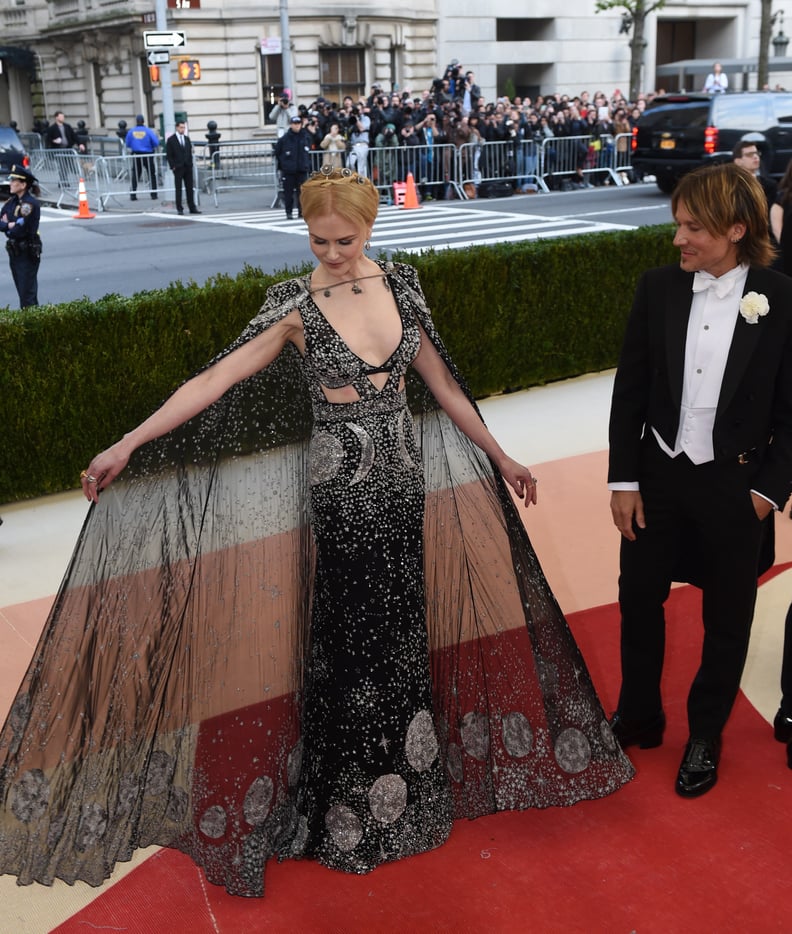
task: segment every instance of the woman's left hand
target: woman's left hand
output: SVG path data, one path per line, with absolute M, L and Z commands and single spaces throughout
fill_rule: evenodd
M 498 466 L 503 477 L 512 488 L 518 497 L 523 500 L 526 508 L 531 504 L 537 504 L 537 481 L 529 469 L 511 458 L 506 457 Z

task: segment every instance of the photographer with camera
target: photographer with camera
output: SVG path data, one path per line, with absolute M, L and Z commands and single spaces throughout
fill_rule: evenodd
M 394 181 L 400 180 L 398 169 L 398 153 L 396 149 L 400 144 L 395 125 L 391 123 L 387 123 L 375 138 L 375 148 L 371 158 L 375 174 L 375 185 L 390 187 Z
M 349 119 L 349 139 L 351 147 L 348 157 L 348 167 L 354 170 L 364 178 L 368 178 L 368 161 L 369 137 L 371 121 L 369 117 L 360 106 L 356 105 L 351 108 Z
M 269 121 L 276 124 L 277 139 L 279 139 L 288 131 L 291 118 L 298 115 L 297 108 L 292 104 L 288 95 L 284 92 L 269 113 Z

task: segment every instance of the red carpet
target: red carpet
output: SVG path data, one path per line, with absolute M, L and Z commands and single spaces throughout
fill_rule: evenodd
M 411 934 L 415 932 L 566 934 L 715 934 L 728 931 L 762 934 L 792 931 L 792 873 L 788 865 L 792 830 L 792 770 L 787 769 L 784 748 L 773 741 L 771 728 L 741 695 L 726 732 L 719 785 L 701 800 L 682 800 L 672 788 L 686 736 L 685 699 L 700 649 L 699 592 L 688 587 L 673 591 L 669 601 L 665 701 L 669 726 L 661 749 L 629 751 L 639 773 L 634 781 L 611 797 L 565 809 L 511 813 L 456 824 L 448 844 L 433 852 L 382 867 L 367 876 L 349 876 L 309 862 L 272 863 L 266 871 L 267 896 L 262 900 L 240 900 L 209 884 L 186 856 L 163 850 L 114 886 L 99 890 L 92 904 L 55 929 L 60 934 L 105 930 L 137 934 L 243 934 L 272 931 L 305 934 Z M 618 682 L 618 613 L 608 605 L 576 614 L 570 620 L 608 712 L 614 707 Z

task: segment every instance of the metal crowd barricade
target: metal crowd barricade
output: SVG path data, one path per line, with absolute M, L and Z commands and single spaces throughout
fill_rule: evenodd
M 59 208 L 64 200 L 72 204 L 78 202 L 80 178 L 86 182 L 86 193 L 90 184 L 95 189 L 95 179 L 92 162 L 86 162 L 86 157 L 71 149 L 44 149 L 30 152 L 30 169 L 37 179 L 43 196 L 47 201 L 54 201 Z
M 468 198 L 471 184 L 477 191 L 481 184 L 503 181 L 510 181 L 512 189 L 524 189 L 532 186 L 545 192 L 549 190 L 543 178 L 541 164 L 542 148 L 532 140 L 502 140 L 467 143 L 460 147 L 457 162 L 457 176 L 462 193 L 459 197 Z
M 623 183 L 606 159 L 601 159 L 602 150 L 593 154 L 590 148 L 591 136 L 571 136 L 569 137 L 553 137 L 544 140 L 541 145 L 542 152 L 541 156 L 542 172 L 545 184 L 550 176 L 561 177 L 582 174 L 584 177 L 596 173 L 607 173 L 615 185 L 619 185 Z
M 632 145 L 633 133 L 621 133 L 614 136 L 613 166 L 613 170 L 621 179 L 621 173 L 632 173 L 631 159 L 632 155 Z
M 370 147 L 368 154 L 368 174 L 380 194 L 381 200 L 391 204 L 394 200 L 394 184 L 406 182 L 408 174 L 412 174 L 421 197 L 439 200 L 445 197 L 449 188 L 453 189 L 459 197 L 463 197 L 457 164 L 457 148 L 450 144 L 441 144 L 429 146 L 423 144 L 414 146 Z
M 138 172 L 137 197 L 145 197 L 156 191 L 160 196 L 164 194 L 171 198 L 175 196 L 175 187 L 173 177 L 169 170 L 166 155 L 161 152 L 150 154 L 127 154 L 111 156 L 98 156 L 93 163 L 93 176 L 95 180 L 92 187 L 96 192 L 99 210 L 105 210 L 109 200 L 129 199 L 132 193 L 132 180 L 138 161 L 142 170 Z M 154 179 L 148 176 L 148 167 L 152 168 Z M 194 182 L 197 178 L 197 170 L 194 169 Z
M 272 141 L 263 139 L 232 142 L 203 143 L 197 141 L 193 143 L 194 155 L 200 188 L 213 196 L 215 206 L 218 206 L 218 194 L 223 191 L 267 187 L 279 188 Z

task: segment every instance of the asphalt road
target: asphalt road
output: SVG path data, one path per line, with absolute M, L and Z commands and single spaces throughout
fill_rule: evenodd
M 215 274 L 237 275 L 247 263 L 269 271 L 295 268 L 312 259 L 303 221 L 287 222 L 281 210 L 271 210 L 272 191 L 254 190 L 220 195 L 217 207 L 209 196 L 202 197 L 200 217 L 178 217 L 171 203 L 156 202 L 114 206 L 90 219 L 73 219 L 74 210 L 43 209 L 42 232 L 44 251 L 39 277 L 40 302 L 62 302 L 87 296 L 93 300 L 109 294 L 129 295 L 166 286 L 174 280 L 203 282 Z M 383 208 L 374 230 L 372 253 L 464 246 L 530 238 L 570 236 L 581 232 L 667 223 L 671 220 L 670 201 L 651 183 L 636 185 L 465 202 L 430 202 L 415 210 Z M 0 260 L 0 279 L 6 289 L 6 302 L 12 309 L 18 305 L 8 269 Z

